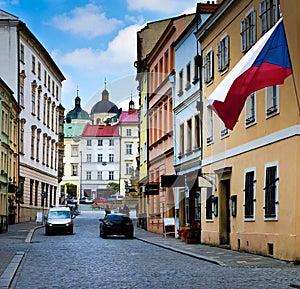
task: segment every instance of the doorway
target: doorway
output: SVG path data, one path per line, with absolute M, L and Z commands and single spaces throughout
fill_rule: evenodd
M 219 198 L 220 202 L 220 215 L 219 213 L 220 219 L 219 225 L 220 239 L 220 245 L 230 245 L 230 233 L 231 229 L 230 218 L 230 179 L 224 179 L 226 180 L 221 180 L 220 185 L 220 194 Z

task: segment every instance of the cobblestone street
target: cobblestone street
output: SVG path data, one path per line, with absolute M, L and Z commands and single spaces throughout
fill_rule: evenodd
M 300 267 L 280 262 L 274 268 L 268 264 L 254 264 L 249 267 L 241 267 L 222 266 L 159 247 L 146 242 L 142 242 L 137 238 L 132 240 L 117 238 L 103 239 L 99 237 L 99 223 L 96 212 L 78 216 L 75 220 L 74 235 L 63 235 L 45 236 L 43 228 L 36 230 L 31 243 L 12 284 L 11 288 L 122 288 L 265 288 L 293 288 L 289 285 L 299 282 Z

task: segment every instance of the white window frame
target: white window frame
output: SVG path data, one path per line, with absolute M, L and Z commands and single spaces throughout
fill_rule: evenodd
M 228 70 L 229 64 L 229 37 L 227 33 L 220 39 L 220 40 L 217 45 L 217 51 L 218 67 L 218 71 L 222 73 L 226 72 Z
M 251 94 L 250 94 L 247 99 L 245 105 L 245 126 L 248 127 L 252 126 L 252 125 L 256 124 L 256 119 L 257 121 L 256 114 L 256 92 L 255 92 Z
M 247 52 L 256 42 L 256 13 L 253 7 L 245 16 L 245 18 L 241 21 L 240 25 L 241 43 L 241 51 L 243 52 Z
M 212 83 L 213 79 L 213 51 L 211 47 L 206 53 L 206 54 L 203 58 L 203 72 L 204 82 L 208 85 Z
M 214 114 L 213 110 L 211 106 L 207 106 L 207 117 L 206 121 L 207 125 L 206 134 L 206 144 L 209 145 L 213 143 L 214 141 L 214 136 L 213 138 L 214 130 Z
M 265 199 L 265 195 L 266 193 L 264 188 L 264 221 L 277 221 L 278 219 L 278 199 L 279 183 L 278 179 L 279 173 L 278 165 L 278 161 L 274 162 L 267 163 L 265 164 L 264 179 L 264 187 L 266 183 L 266 176 L 267 168 L 274 167 L 276 167 L 276 182 L 275 199 L 275 217 L 265 217 L 265 205 L 266 207 Z
M 260 34 L 263 35 L 278 21 L 279 17 L 279 7 L 278 0 L 261 0 L 259 7 L 260 28 Z
M 256 169 L 255 167 L 251 167 L 244 170 L 244 181 L 246 181 L 246 174 L 252 172 L 254 173 L 253 193 L 253 217 L 245 217 L 245 206 L 246 194 L 245 185 L 246 185 L 244 182 L 244 210 L 243 214 L 244 218 L 244 221 L 255 221 L 256 211 Z
M 270 86 L 266 88 L 265 87 L 266 103 L 266 118 L 269 118 L 275 115 L 279 114 L 279 97 L 280 99 L 279 92 L 279 85 L 274 85 L 276 86 Z M 275 95 L 274 93 L 275 91 Z

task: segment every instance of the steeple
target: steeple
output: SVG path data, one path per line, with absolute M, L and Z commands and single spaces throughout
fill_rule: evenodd
M 132 91 L 131 94 L 131 100 L 129 102 L 129 111 L 132 110 L 136 109 L 135 108 L 135 105 L 133 100 L 132 99 Z

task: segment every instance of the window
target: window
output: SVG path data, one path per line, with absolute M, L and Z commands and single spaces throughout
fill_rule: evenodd
M 200 65 L 201 57 L 200 55 L 196 55 L 194 58 L 194 73 L 193 84 L 195 84 L 199 79 L 199 69 Z
M 262 0 L 260 3 L 260 16 L 259 14 L 260 20 L 260 29 L 261 35 L 265 34 L 277 21 L 279 17 L 279 14 L 278 7 L 279 9 L 278 0 Z
M 132 134 L 132 130 L 130 129 L 126 129 L 126 136 L 131 136 Z
M 103 140 L 101 139 L 99 140 L 98 141 L 98 146 L 103 146 Z
M 179 82 L 178 86 L 179 84 L 178 89 L 178 96 L 181 96 L 183 93 L 183 71 L 182 69 L 179 73 L 178 84 Z
M 179 157 L 181 157 L 184 153 L 184 124 L 181 124 L 180 127 L 180 133 L 179 148 Z
M 213 81 L 213 51 L 211 50 L 210 49 L 204 57 L 203 60 L 203 73 L 204 81 L 207 85 L 208 84 Z
M 109 162 L 114 162 L 114 154 L 109 154 Z
M 246 52 L 247 51 L 255 44 L 256 40 L 256 15 L 254 9 L 252 9 L 245 17 L 242 21 L 240 27 L 241 25 L 241 33 L 240 31 L 241 37 L 241 48 L 242 52 Z
M 245 181 L 244 198 L 245 202 L 244 207 L 244 218 L 247 219 L 253 220 L 254 218 L 255 204 L 255 182 L 256 184 L 255 175 L 255 171 L 253 170 L 249 170 L 251 171 L 246 171 L 245 176 Z
M 191 88 L 191 65 L 189 62 L 186 66 L 186 84 L 185 89 L 188 90 Z
M 111 139 L 109 141 L 109 146 L 114 146 L 114 141 L 115 140 Z
M 31 158 L 34 159 L 34 155 L 35 143 L 36 143 L 35 139 L 36 129 L 37 128 L 34 124 L 31 128 Z
M 102 171 L 98 171 L 97 174 L 97 178 L 98 180 L 102 180 L 103 179 L 103 175 Z
M 245 118 L 246 116 L 245 122 L 246 126 L 249 126 L 255 123 L 256 121 L 256 93 L 252 93 L 247 99 L 246 101 L 245 110 Z
M 186 136 L 187 134 L 186 139 L 187 140 L 186 147 L 186 152 L 189 153 L 191 152 L 192 148 L 192 120 L 190 119 L 188 120 L 187 121 L 187 127 Z
M 225 125 L 223 121 L 221 119 L 220 124 L 220 135 L 221 139 L 226 137 L 229 136 L 229 131 L 228 129 Z
M 212 188 L 207 188 L 206 195 L 206 220 L 212 220 L 213 218 L 212 201 Z
M 90 164 L 92 157 L 92 155 L 91 154 L 87 154 L 87 162 L 89 162 Z
M 73 164 L 72 167 L 72 176 L 78 176 L 78 165 L 77 164 Z
M 130 163 L 126 163 L 126 174 L 131 174 L 131 168 L 132 168 Z
M 24 106 L 24 86 L 22 85 L 20 85 L 20 105 L 23 106 Z
M 101 163 L 103 162 L 103 154 L 98 154 L 98 162 Z
M 126 154 L 132 154 L 132 144 L 126 144 Z
M 86 178 L 87 180 L 91 180 L 91 171 L 87 171 L 86 174 Z
M 92 145 L 92 141 L 91 140 L 87 140 L 87 146 L 91 146 Z
M 275 114 L 279 113 L 279 88 L 276 84 L 275 86 L 271 86 L 266 88 L 266 116 L 269 117 Z
M 32 89 L 31 93 L 32 99 L 32 114 L 35 115 L 36 109 L 36 89 L 37 85 L 35 80 L 32 84 L 31 90 Z
M 109 180 L 114 180 L 114 171 L 109 171 Z
M 264 187 L 265 193 L 265 208 L 264 206 L 265 214 L 265 219 L 275 219 L 277 216 L 278 201 L 277 190 L 277 183 L 279 179 L 277 175 L 277 166 L 275 165 L 268 165 L 270 166 L 266 166 L 265 177 L 265 189 Z
M 147 160 L 147 144 L 148 143 L 144 142 L 144 162 L 148 161 Z
M 207 110 L 207 136 L 206 140 L 207 144 L 208 145 L 212 143 L 213 143 L 213 109 L 210 107 L 208 107 Z
M 194 148 L 197 149 L 200 147 L 200 117 L 201 116 L 197 115 L 195 117 L 195 126 L 194 130 L 195 140 L 195 144 Z
M 73 157 L 77 157 L 78 155 L 78 146 L 72 146 L 71 149 L 71 156 Z
M 41 79 L 41 64 L 42 63 L 38 62 L 38 78 Z
M 218 64 L 218 70 L 219 72 L 223 72 L 227 70 L 229 65 L 229 36 L 227 35 L 223 37 L 217 45 L 217 49 L 218 53 L 217 52 Z
M 36 60 L 34 55 L 32 55 L 32 71 L 35 75 L 35 72 Z
M 20 61 L 24 63 L 25 62 L 25 58 L 24 53 L 25 55 L 24 50 L 24 45 L 22 44 L 20 44 Z

